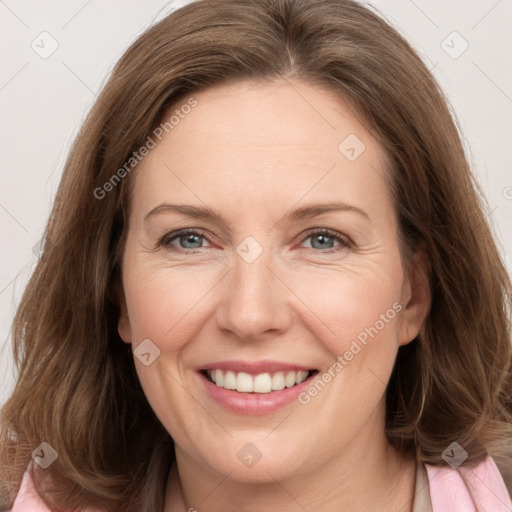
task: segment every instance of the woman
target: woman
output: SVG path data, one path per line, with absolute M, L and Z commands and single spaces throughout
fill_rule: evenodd
M 13 335 L 20 371 L 16 388 L 2 411 L 2 498 L 8 510 L 216 511 L 221 510 L 414 511 L 510 510 L 510 475 L 512 427 L 512 358 L 509 315 L 510 282 L 495 245 L 456 128 L 440 90 L 418 56 L 392 28 L 367 8 L 345 0 L 213 0 L 196 2 L 173 13 L 141 36 L 122 57 L 92 110 L 70 154 L 46 234 L 48 242 L 16 315 Z

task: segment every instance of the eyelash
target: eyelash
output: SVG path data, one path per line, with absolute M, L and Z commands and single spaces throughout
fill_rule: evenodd
M 163 236 L 160 240 L 157 247 L 162 247 L 173 252 L 188 254 L 194 254 L 201 252 L 201 248 L 195 249 L 188 249 L 178 248 L 170 243 L 181 236 L 192 235 L 197 235 L 207 240 L 209 240 L 204 233 L 198 229 L 189 228 L 169 233 Z M 316 250 L 317 252 L 326 253 L 333 253 L 348 249 L 354 248 L 355 244 L 347 236 L 332 230 L 325 228 L 313 229 L 307 231 L 302 239 L 301 243 L 314 235 L 325 235 L 334 239 L 341 244 L 337 247 L 326 250 Z

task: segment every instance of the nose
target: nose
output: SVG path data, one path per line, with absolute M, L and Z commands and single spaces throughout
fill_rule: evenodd
M 286 285 L 285 276 L 281 275 L 277 266 L 272 264 L 270 251 L 266 250 L 254 261 L 250 263 L 237 255 L 234 259 L 234 267 L 227 277 L 222 290 L 216 313 L 217 325 L 219 329 L 243 341 L 250 342 L 258 341 L 279 336 L 288 330 L 292 322 L 293 315 L 292 308 L 293 294 Z

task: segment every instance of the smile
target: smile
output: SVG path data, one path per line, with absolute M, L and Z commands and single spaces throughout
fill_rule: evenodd
M 234 390 L 240 393 L 270 393 L 274 391 L 278 391 L 298 385 L 305 381 L 316 370 L 304 371 L 282 371 L 261 373 L 254 375 L 244 372 L 224 371 L 220 369 L 206 370 L 206 374 L 210 381 L 227 390 Z
M 258 416 L 274 412 L 288 405 L 295 403 L 299 404 L 298 397 L 300 393 L 310 386 L 313 378 L 319 373 L 317 369 L 309 370 L 303 366 L 274 361 L 263 361 L 256 363 L 251 363 L 240 361 L 227 361 L 208 364 L 198 368 L 196 374 L 200 380 L 206 395 L 225 410 L 237 414 Z

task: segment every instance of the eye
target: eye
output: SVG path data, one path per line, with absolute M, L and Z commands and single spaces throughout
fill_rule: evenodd
M 187 229 L 167 234 L 160 240 L 160 245 L 167 249 L 178 252 L 183 251 L 187 252 L 196 249 L 202 248 L 202 242 L 207 239 L 199 230 Z M 175 240 L 177 244 L 174 243 Z
M 315 249 L 319 249 L 323 252 L 334 252 L 343 250 L 350 248 L 354 245 L 348 237 L 337 232 L 327 229 L 314 230 L 309 232 L 307 237 L 303 239 L 303 243 L 307 240 L 311 239 L 311 248 Z M 332 245 L 336 242 L 338 242 L 338 246 Z
M 203 242 L 208 239 L 200 230 L 194 229 L 184 229 L 174 232 L 168 233 L 160 240 L 159 245 L 170 251 L 190 253 L 201 252 L 194 249 L 198 249 L 209 248 L 203 246 Z M 353 243 L 346 235 L 327 229 L 318 229 L 314 230 L 310 230 L 302 242 L 303 243 L 307 240 L 311 239 L 311 243 L 310 247 L 313 249 L 318 249 L 322 252 L 335 252 L 354 247 Z M 336 242 L 339 244 L 335 247 Z

